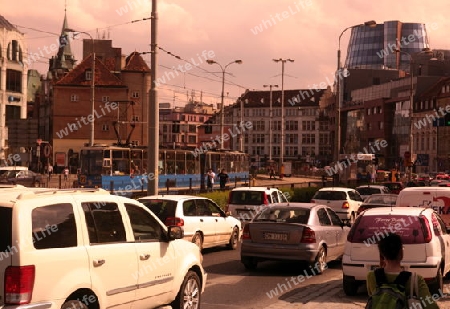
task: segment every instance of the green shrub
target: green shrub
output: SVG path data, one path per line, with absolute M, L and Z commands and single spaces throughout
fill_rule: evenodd
M 214 192 L 201 193 L 197 195 L 200 196 L 208 198 L 212 200 L 216 203 L 224 210 L 228 202 L 228 199 L 229 191 L 212 191 Z
M 321 187 L 305 187 L 301 188 L 295 188 L 291 189 L 292 193 L 290 200 L 290 202 L 302 202 L 309 203 L 311 200 L 313 196 L 320 188 Z

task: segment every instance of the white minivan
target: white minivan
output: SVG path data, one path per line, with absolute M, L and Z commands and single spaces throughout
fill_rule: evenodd
M 445 223 L 448 228 L 450 225 L 450 187 L 409 187 L 402 190 L 399 194 L 396 202 L 396 206 L 422 207 L 431 208 L 437 212 L 441 217 Z

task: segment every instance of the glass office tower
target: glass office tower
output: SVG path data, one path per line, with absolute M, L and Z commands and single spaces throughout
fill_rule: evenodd
M 403 23 L 399 21 L 388 21 L 383 24 L 378 24 L 373 28 L 361 25 L 352 29 L 347 51 L 347 55 L 345 63 L 345 67 L 353 69 L 359 68 L 362 69 L 400 69 L 409 72 L 410 66 L 410 59 L 408 55 L 404 53 L 398 53 L 394 50 L 398 49 L 411 55 L 420 52 L 425 48 L 429 48 L 428 39 L 425 24 L 415 23 Z

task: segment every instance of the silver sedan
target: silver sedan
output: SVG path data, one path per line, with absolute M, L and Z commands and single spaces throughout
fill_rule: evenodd
M 304 261 L 311 265 L 318 273 L 322 273 L 327 267 L 326 261 L 339 259 L 343 256 L 345 243 L 349 229 L 348 225 L 343 223 L 332 209 L 326 206 L 313 203 L 285 203 L 287 204 L 269 207 L 260 212 L 253 220 L 244 227 L 241 249 L 241 261 L 247 269 L 255 269 L 259 261 L 270 260 L 283 260 Z

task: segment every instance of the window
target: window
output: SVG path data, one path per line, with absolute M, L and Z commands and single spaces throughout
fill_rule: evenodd
M 122 216 L 118 208 L 117 204 L 109 202 L 84 202 L 82 205 L 88 230 L 89 238 L 91 244 L 118 242 L 125 242 L 126 238 L 125 229 L 123 223 Z
M 0 238 L 0 253 L 3 252 L 11 252 L 12 248 L 14 248 L 14 247 L 12 243 L 12 208 L 8 207 L 0 207 L 0 235 L 2 235 Z
M 298 122 L 296 121 L 287 121 L 286 124 L 286 130 L 298 130 Z
M 314 144 L 315 142 L 315 134 L 302 134 L 302 143 L 305 144 Z
M 102 96 L 102 102 L 109 102 L 109 96 Z
M 85 71 L 85 80 L 90 80 L 88 81 L 92 80 L 92 71 L 93 70 L 89 69 Z
M 23 72 L 14 70 L 8 69 L 6 71 L 6 90 L 14 92 L 22 92 L 22 73 Z
M 140 207 L 136 205 L 126 203 L 125 206 L 129 217 L 135 240 L 138 241 L 158 241 L 161 239 L 162 231 L 160 224 L 156 221 L 154 217 L 146 211 Z
M 107 124 L 103 124 L 102 127 L 102 131 L 109 131 L 109 125 Z
M 70 98 L 71 102 L 78 102 L 79 100 L 79 96 L 75 94 L 72 94 Z
M 252 137 L 252 142 L 255 143 L 265 143 L 265 134 L 253 134 Z
M 328 214 L 331 219 L 332 223 L 332 225 L 339 226 L 341 226 L 342 222 L 338 215 L 331 209 L 328 208 L 327 210 Z
M 132 98 L 139 98 L 139 91 L 133 91 L 131 95 Z
M 298 134 L 286 134 L 286 143 L 289 144 L 297 144 L 298 142 Z
M 132 122 L 139 122 L 139 116 L 133 115 L 131 119 Z
M 302 121 L 302 130 L 304 131 L 308 131 L 315 130 L 315 121 Z
M 32 212 L 32 238 L 34 246 L 37 249 L 60 248 L 73 247 L 77 246 L 77 231 L 72 204 L 67 203 L 63 204 L 58 204 L 35 208 Z
M 317 213 L 319 220 L 320 225 L 325 226 L 330 226 L 331 224 L 330 218 L 329 218 L 327 213 L 325 209 L 324 208 L 320 208 L 317 212 Z

